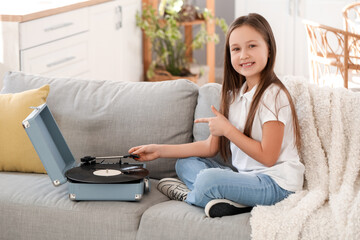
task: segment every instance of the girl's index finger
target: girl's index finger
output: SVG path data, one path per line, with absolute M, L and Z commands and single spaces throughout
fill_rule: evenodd
M 127 151 L 130 153 L 132 153 L 139 149 L 141 146 L 136 146 L 138 147 L 133 147 Z
M 200 118 L 198 119 L 197 119 L 193 122 L 198 123 L 209 123 L 210 119 L 208 118 Z
M 137 149 L 136 149 L 130 154 L 136 154 L 134 155 L 140 154 L 144 151 L 143 150 L 139 148 Z

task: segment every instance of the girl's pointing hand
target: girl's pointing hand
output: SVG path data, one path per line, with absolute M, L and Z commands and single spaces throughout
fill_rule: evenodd
M 194 122 L 197 123 L 208 123 L 209 128 L 211 135 L 216 136 L 226 136 L 227 134 L 230 130 L 232 125 L 231 124 L 227 118 L 219 112 L 217 110 L 213 105 L 211 105 L 211 109 L 212 111 L 215 115 L 215 117 L 203 118 L 196 119 Z

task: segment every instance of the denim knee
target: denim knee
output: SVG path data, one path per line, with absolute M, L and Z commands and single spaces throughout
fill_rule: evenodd
M 211 168 L 209 169 L 205 169 L 203 170 L 198 174 L 194 184 L 194 186 L 198 192 L 200 192 L 208 197 L 213 198 L 219 198 L 220 193 L 218 188 L 219 180 L 218 182 L 219 172 L 225 171 L 229 171 L 227 170 L 216 168 Z
M 188 163 L 188 158 L 181 158 L 177 160 L 175 164 L 175 170 L 177 174 L 178 174 L 184 171 L 184 169 L 188 168 L 187 164 L 188 165 L 187 161 Z

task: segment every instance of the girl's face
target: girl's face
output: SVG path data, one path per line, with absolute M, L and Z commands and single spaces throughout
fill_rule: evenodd
M 268 46 L 261 34 L 252 27 L 247 25 L 243 25 L 233 30 L 229 37 L 229 41 L 231 61 L 233 67 L 237 72 L 245 77 L 247 81 L 249 80 L 258 83 L 260 80 L 260 75 L 262 71 L 265 67 L 268 61 L 269 51 Z

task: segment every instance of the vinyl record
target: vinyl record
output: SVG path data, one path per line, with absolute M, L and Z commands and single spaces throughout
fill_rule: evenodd
M 137 182 L 147 176 L 149 173 L 147 169 L 143 168 L 143 165 L 137 164 L 91 164 L 87 165 L 83 165 L 68 170 L 64 175 L 72 182 L 84 183 L 101 184 L 127 183 L 132 182 Z

